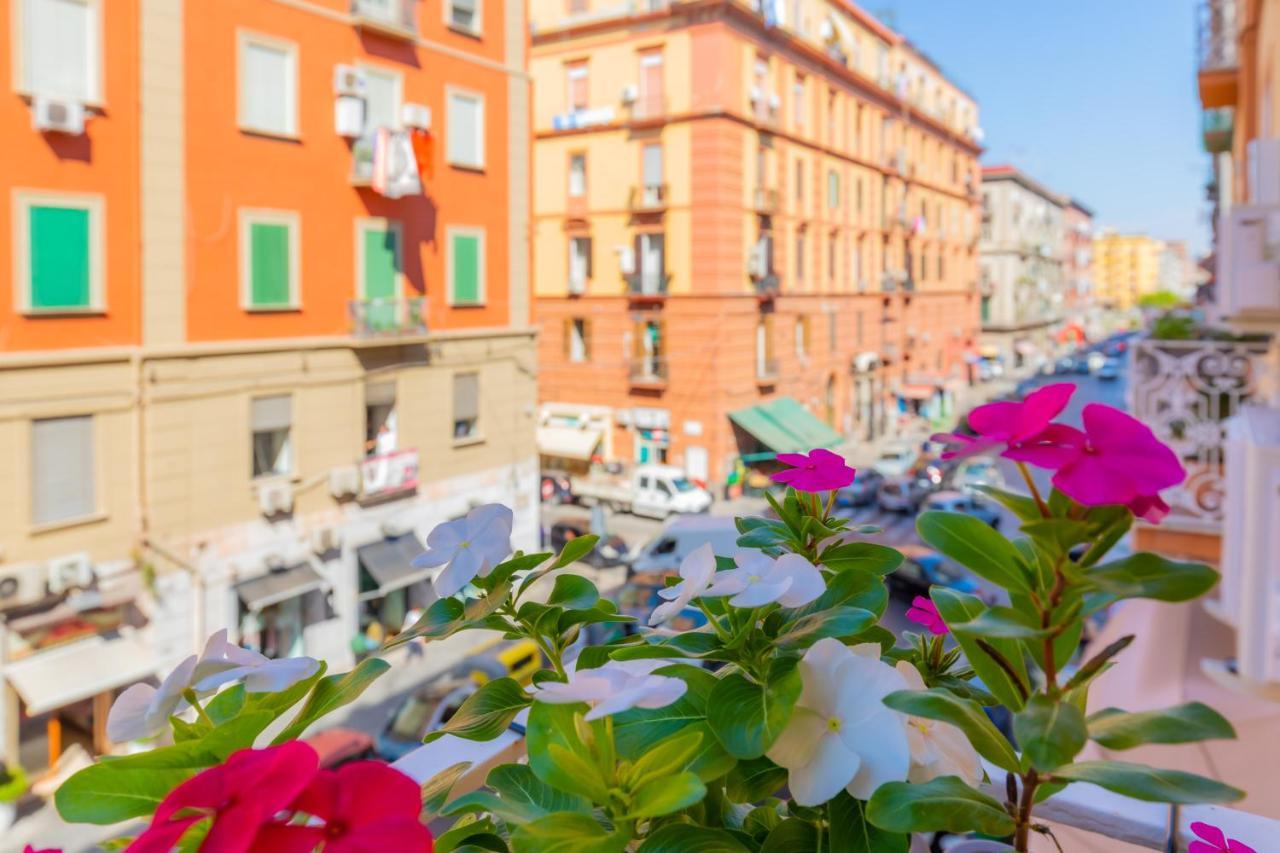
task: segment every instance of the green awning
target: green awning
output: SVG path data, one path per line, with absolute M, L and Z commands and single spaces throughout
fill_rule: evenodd
M 784 396 L 771 401 L 732 412 L 729 416 L 731 420 L 767 447 L 778 453 L 807 451 L 816 447 L 830 447 L 839 444 L 842 440 L 840 435 L 811 414 L 792 398 Z

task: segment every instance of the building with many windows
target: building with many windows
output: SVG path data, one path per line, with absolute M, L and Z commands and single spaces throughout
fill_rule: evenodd
M 1096 299 L 1101 304 L 1116 310 L 1126 311 L 1136 306 L 1141 296 L 1156 292 L 1161 287 L 1161 258 L 1165 247 L 1162 241 L 1144 234 L 1123 234 L 1107 229 L 1096 236 L 1093 245 L 1093 275 Z
M 536 543 L 535 340 L 529 305 L 529 92 L 524 5 L 400 0 L 3 0 L 0 39 L 13 57 L 0 109 L 7 168 L 0 171 L 0 291 L 0 435 L 7 450 L 0 464 L 0 757 L 17 758 L 18 736 L 48 752 L 21 756 L 37 769 L 74 742 L 107 749 L 104 713 L 116 689 L 161 670 L 218 627 L 269 655 L 312 654 L 340 667 L 394 631 L 432 595 L 426 576 L 409 568 L 427 530 L 485 500 L 513 505 L 517 545 Z
M 695 479 L 720 483 L 755 453 L 836 443 L 843 434 L 867 441 L 895 429 L 902 413 L 941 417 L 968 379 L 966 356 L 976 345 L 978 317 L 976 246 L 979 132 L 976 104 L 911 44 L 851 3 L 728 0 L 694 3 L 533 0 L 530 68 L 534 83 L 534 306 L 540 326 L 540 396 L 563 426 L 575 424 L 588 434 L 572 448 L 547 432 L 544 456 L 670 462 Z

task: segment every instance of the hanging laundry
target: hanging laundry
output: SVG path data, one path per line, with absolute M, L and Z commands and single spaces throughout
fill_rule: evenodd
M 433 178 L 434 162 L 434 139 L 429 130 L 419 128 L 415 128 L 410 131 L 410 138 L 417 165 L 419 176 L 425 188 L 426 183 Z
M 391 131 L 385 128 L 378 128 L 374 140 L 371 185 L 375 191 L 389 198 L 399 198 L 407 195 L 420 194 L 422 190 L 412 144 L 407 133 Z

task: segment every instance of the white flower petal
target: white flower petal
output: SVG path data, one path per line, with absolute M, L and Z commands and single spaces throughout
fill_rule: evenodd
M 750 572 L 739 568 L 716 573 L 714 581 L 707 590 L 702 593 L 701 597 L 718 597 L 735 595 L 743 591 L 749 584 Z
M 117 744 L 155 735 L 160 729 L 153 730 L 150 711 L 152 701 L 158 692 L 156 688 L 148 684 L 139 683 L 131 686 L 119 694 L 109 710 L 106 728 L 108 739 Z
M 833 680 L 837 685 L 837 703 L 846 722 L 853 728 L 861 727 L 865 718 L 886 709 L 882 700 L 889 693 L 906 689 L 906 682 L 896 669 L 878 660 L 851 654 L 839 667 Z
M 675 677 L 661 676 L 649 676 L 644 683 L 645 693 L 635 702 L 634 707 L 646 709 L 654 709 L 664 707 L 678 701 L 687 691 L 688 685 L 684 680 Z
M 648 622 L 649 626 L 656 626 L 664 623 L 676 617 L 686 607 L 688 602 L 677 599 L 672 601 L 666 601 L 655 607 L 650 616 Z
M 846 749 L 840 739 L 830 732 L 820 740 L 812 761 L 805 766 L 789 770 L 788 785 L 793 799 L 799 804 L 805 806 L 821 805 L 834 797 L 862 772 L 863 766 L 859 755 Z
M 447 566 L 433 579 L 433 588 L 438 598 L 445 598 L 452 597 L 475 578 L 479 568 L 479 562 L 470 549 L 460 549 Z
M 710 543 L 706 543 L 693 551 L 682 561 L 679 571 L 680 576 L 699 590 L 705 588 L 716 574 L 716 559 L 714 551 Z
M 862 762 L 846 788 L 855 799 L 868 800 L 878 787 L 890 781 L 906 781 L 910 764 L 910 753 L 903 717 L 885 706 L 882 712 L 863 719 L 857 730 L 862 736 L 858 739 L 856 751 Z
M 906 689 L 913 690 L 925 690 L 926 686 L 920 673 L 914 665 L 907 661 L 899 661 L 895 664 L 895 668 L 903 678 L 906 684 Z
M 749 583 L 745 589 L 729 600 L 729 604 L 737 607 L 748 608 L 756 607 L 775 602 L 792 586 L 792 579 L 784 577 L 776 581 L 757 580 Z
M 438 549 L 451 554 L 467 537 L 467 523 L 466 518 L 452 520 L 439 524 L 428 534 L 427 545 L 429 550 Z
M 255 671 L 254 667 L 225 665 L 221 668 L 205 668 L 196 674 L 207 673 L 193 684 L 197 693 L 204 694 L 214 691 L 223 685 L 242 678 Z
M 514 520 L 513 511 L 508 507 L 499 503 L 491 503 L 478 506 L 468 511 L 465 519 L 467 530 L 475 534 L 475 538 L 481 538 L 481 534 L 488 536 L 497 536 L 502 530 L 508 538 L 513 530 Z
M 660 589 L 657 593 L 659 597 L 669 601 L 679 598 L 683 591 L 689 588 L 687 582 L 683 581 L 672 586 Z
M 736 565 L 747 574 L 766 575 L 774 564 L 774 559 L 758 550 L 740 548 L 735 550 L 733 558 Z
M 849 650 L 835 638 L 822 638 L 806 651 L 799 665 L 802 682 L 802 692 L 797 703 L 827 717 L 836 715 L 838 693 L 837 671 L 840 664 L 852 658 Z
M 775 572 L 783 574 L 791 579 L 791 584 L 787 591 L 777 600 L 784 607 L 799 607 L 814 601 L 825 592 L 825 583 L 821 573 L 813 564 L 798 554 L 786 554 L 778 558 L 775 564 Z
M 319 669 L 319 661 L 309 657 L 295 657 L 268 661 L 260 667 L 252 668 L 243 681 L 247 693 L 261 693 L 282 691 L 311 676 Z
M 813 759 L 820 741 L 829 731 L 827 727 L 827 719 L 806 708 L 797 706 L 782 731 L 766 752 L 766 756 L 777 765 L 786 768 L 797 768 L 809 764 Z

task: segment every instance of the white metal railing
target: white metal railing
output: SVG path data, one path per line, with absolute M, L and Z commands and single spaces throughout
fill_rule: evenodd
M 1225 423 L 1256 393 L 1266 344 L 1240 342 L 1160 340 L 1147 338 L 1135 340 L 1131 348 L 1129 407 L 1134 416 L 1152 428 L 1158 438 L 1175 449 L 1189 473 L 1185 484 L 1166 495 L 1172 511 L 1165 524 L 1219 531 L 1223 520 Z

